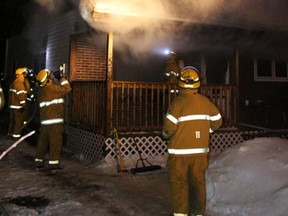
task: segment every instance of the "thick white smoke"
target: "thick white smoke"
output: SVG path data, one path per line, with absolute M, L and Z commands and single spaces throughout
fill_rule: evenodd
M 198 44 L 193 44 L 190 33 L 186 30 L 198 23 L 226 26 L 240 27 L 252 29 L 263 28 L 288 30 L 288 0 L 276 0 L 272 1 L 260 0 L 178 0 L 179 1 L 171 0 L 102 0 L 33 0 L 41 8 L 34 11 L 35 15 L 30 26 L 40 26 L 47 25 L 47 30 L 51 20 L 56 16 L 72 5 L 76 8 L 78 7 L 83 19 L 94 29 L 105 32 L 113 32 L 115 36 L 114 48 L 120 51 L 126 50 L 132 51 L 137 55 L 149 52 L 159 52 L 166 48 L 174 49 L 176 46 L 180 49 L 197 49 Z M 40 35 L 30 31 L 26 33 L 32 35 Z M 43 31 L 39 34 L 46 34 Z M 208 35 L 214 38 L 215 35 Z
M 80 0 L 79 8 L 82 16 L 92 28 L 106 32 L 112 32 L 118 37 L 114 48 L 121 49 L 130 49 L 138 53 L 146 52 L 149 50 L 157 49 L 165 46 L 182 45 L 187 48 L 186 43 L 192 43 L 188 39 L 189 35 L 184 34 L 185 30 L 192 27 L 195 24 L 200 23 L 224 26 L 242 27 L 251 29 L 262 28 L 271 28 L 288 29 L 288 16 L 286 12 L 288 7 L 288 1 L 282 0 L 269 1 L 261 0 L 232 0 L 181 0 L 177 1 L 173 0 L 97 0 Z M 189 47 L 195 47 L 193 44 Z

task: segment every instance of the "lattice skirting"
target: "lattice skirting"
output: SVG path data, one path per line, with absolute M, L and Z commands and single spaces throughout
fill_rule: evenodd
M 74 127 L 69 126 L 67 130 L 67 141 L 64 147 L 68 150 L 73 153 L 76 158 L 79 159 L 82 163 L 87 164 L 87 165 L 96 163 L 104 159 L 105 141 L 105 137 L 101 136 L 98 134 L 85 130 Z
M 68 125 L 66 148 L 73 153 L 78 160 L 87 165 L 92 165 L 104 160 L 106 162 L 112 164 L 116 164 L 117 152 L 117 146 L 116 146 L 113 138 L 109 137 L 104 137 L 92 132 L 74 127 Z M 121 134 L 119 134 L 120 149 L 124 164 L 127 169 L 134 168 L 136 163 L 140 156 L 136 148 L 137 145 L 142 158 L 153 164 L 157 163 L 160 165 L 165 166 L 164 162 L 166 162 L 165 158 L 167 157 L 167 141 L 163 140 L 158 134 L 154 136 L 142 134 L 135 135 L 134 138 L 130 136 L 121 137 Z M 216 132 L 211 135 L 210 142 L 210 154 L 217 154 L 232 146 L 240 143 L 247 139 L 250 139 L 258 136 L 262 133 L 258 131 L 241 131 L 237 130 L 233 131 L 229 130 L 225 131 Z

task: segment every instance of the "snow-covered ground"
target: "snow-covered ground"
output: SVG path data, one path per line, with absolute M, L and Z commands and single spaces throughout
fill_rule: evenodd
M 36 148 L 24 142 L 13 150 L 0 161 L 0 215 L 26 216 L 49 215 L 74 216 L 78 215 L 87 216 L 100 216 L 104 215 L 111 216 L 144 216 L 159 215 L 168 216 L 171 212 L 171 202 L 165 167 L 158 171 L 136 174 L 116 173 L 114 164 L 102 163 L 97 166 L 87 167 L 81 164 L 68 154 L 63 154 L 62 164 L 65 169 L 59 173 L 51 175 L 43 172 L 37 172 L 33 170 L 33 155 Z M 277 138 L 256 138 L 237 145 L 210 159 L 210 164 L 207 174 L 207 216 L 286 216 L 288 211 L 288 140 Z M 1 143 L 0 152 L 10 145 L 12 141 L 0 136 Z M 167 158 L 163 156 L 163 162 Z
M 208 207 L 209 211 L 214 212 L 213 215 L 230 216 L 288 216 L 288 140 L 277 138 L 257 138 L 252 140 L 244 142 L 239 145 L 230 148 L 210 161 L 210 166 L 207 173 L 207 182 Z

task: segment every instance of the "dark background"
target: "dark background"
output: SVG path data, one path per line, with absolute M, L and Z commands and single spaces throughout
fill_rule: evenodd
M 0 26 L 1 30 L 0 37 L 1 39 L 0 44 L 1 48 L 0 59 L 0 71 L 1 75 L 4 71 L 5 61 L 6 42 L 6 39 L 21 33 L 25 27 L 27 20 L 30 18 L 32 9 L 31 5 L 33 1 L 34 0 L 2 0 L 1 3 L 1 19 Z
M 0 9 L 1 13 L 0 30 L 1 28 L 0 37 L 0 45 L 1 49 L 0 54 L 0 71 L 1 79 L 3 74 L 5 66 L 5 54 L 6 40 L 14 36 L 15 35 L 24 34 L 33 39 L 34 38 L 41 37 L 45 38 L 46 33 L 37 31 L 38 30 L 43 27 L 47 26 L 47 31 L 50 22 L 57 14 L 65 12 L 74 8 L 78 0 L 61 0 L 57 1 L 53 0 L 50 2 L 45 1 L 46 5 L 42 5 L 38 4 L 36 0 L 2 0 Z M 54 10 L 49 9 L 49 4 L 54 6 Z

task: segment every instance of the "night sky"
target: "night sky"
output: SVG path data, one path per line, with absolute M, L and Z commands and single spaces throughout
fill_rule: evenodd
M 0 58 L 0 73 L 3 73 L 4 69 L 5 59 L 5 54 L 6 40 L 14 35 L 18 35 L 24 32 L 31 31 L 38 25 L 42 25 L 48 24 L 47 20 L 50 19 L 59 13 L 62 13 L 66 11 L 71 9 L 73 6 L 72 2 L 76 0 L 63 0 L 51 1 L 57 9 L 56 13 L 52 13 L 46 8 L 42 5 L 37 4 L 37 0 L 1 0 L 1 9 L 0 7 L 1 15 L 1 23 L 0 21 L 1 28 L 0 43 L 1 47 Z M 54 2 L 61 2 L 61 7 Z M 40 1 L 45 3 L 49 4 L 49 1 Z M 30 33 L 35 34 L 36 33 Z
M 0 59 L 1 59 L 0 66 L 1 74 L 4 70 L 5 54 L 6 39 L 18 34 L 22 32 L 25 27 L 26 22 L 29 18 L 31 13 L 31 2 L 33 2 L 33 0 L 2 0 L 1 3 L 1 23 L 0 21 L 1 29 L 1 55 Z M 30 5 L 29 7 L 26 5 Z

